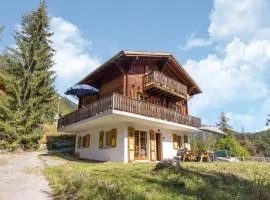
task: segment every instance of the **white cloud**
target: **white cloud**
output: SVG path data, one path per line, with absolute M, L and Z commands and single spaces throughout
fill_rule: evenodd
M 212 44 L 225 44 L 230 41 L 235 37 L 239 37 L 242 41 L 247 42 L 251 40 L 266 39 L 270 39 L 270 30 L 269 26 L 270 20 L 270 16 L 268 14 L 270 7 L 270 3 L 266 0 L 214 0 L 213 8 L 209 17 L 210 21 L 210 24 L 208 28 L 208 38 L 204 39 L 202 38 L 188 37 L 185 45 L 180 49 L 184 50 L 188 50 L 194 47 L 208 46 Z
M 100 65 L 100 59 L 95 55 L 91 55 L 87 52 L 93 43 L 82 36 L 80 31 L 78 27 L 70 22 L 63 19 L 59 17 L 52 17 L 50 22 L 51 28 L 54 33 L 52 38 L 53 46 L 56 51 L 54 58 L 55 63 L 54 69 L 57 74 L 57 81 L 56 79 L 57 86 L 62 85 L 66 83 L 65 87 L 68 87 L 80 80 L 84 76 Z
M 213 9 L 210 15 L 209 36 L 205 41 L 213 41 L 215 52 L 200 60 L 188 60 L 184 66 L 191 75 L 196 80 L 203 90 L 203 93 L 192 99 L 190 108 L 191 113 L 198 114 L 210 108 L 219 108 L 224 109 L 226 105 L 232 105 L 236 104 L 243 108 L 246 108 L 247 113 L 233 113 L 234 122 L 249 127 L 258 125 L 264 118 L 266 112 L 270 112 L 269 88 L 270 58 L 270 28 L 266 27 L 270 18 L 269 10 L 265 9 L 270 7 L 270 2 L 261 0 L 256 1 L 254 0 L 215 0 Z M 248 111 L 248 105 L 252 104 L 259 105 L 260 109 L 256 111 L 258 120 L 255 120 Z
M 179 46 L 180 50 L 186 51 L 192 49 L 194 47 L 202 47 L 209 46 L 213 43 L 212 42 L 210 39 L 206 39 L 198 38 L 195 36 L 197 34 L 193 33 L 187 37 L 187 41 L 185 45 L 183 46 Z
M 263 17 L 261 11 L 263 11 L 263 7 L 264 5 L 263 0 L 214 0 L 214 7 L 210 16 L 210 21 L 211 21 L 210 25 L 208 29 L 209 37 L 216 41 L 223 40 L 229 41 L 234 37 L 239 37 L 242 39 L 250 39 L 261 25 L 260 22 Z
M 262 98 L 267 96 L 269 92 L 268 84 L 264 80 L 264 76 L 266 76 L 266 70 L 270 60 L 270 41 L 256 41 L 246 44 L 236 37 L 235 39 L 224 48 L 225 56 L 223 57 L 219 57 L 215 54 L 211 54 L 207 57 L 199 61 L 189 60 L 184 66 L 191 75 L 192 75 L 202 88 L 203 93 L 193 100 L 193 109 L 198 112 L 206 107 L 218 107 L 225 103 L 231 102 L 236 100 L 248 102 Z
M 257 124 L 256 116 L 248 114 L 234 114 L 236 115 L 232 115 L 231 120 L 234 124 L 240 124 L 238 125 L 246 129 L 247 130 L 248 130 L 253 127 L 256 122 Z

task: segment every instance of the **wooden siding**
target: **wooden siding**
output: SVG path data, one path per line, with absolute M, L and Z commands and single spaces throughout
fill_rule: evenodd
M 174 110 L 153 104 L 136 100 L 122 95 L 120 94 L 114 93 L 104 97 L 90 104 L 59 119 L 58 124 L 58 128 L 66 126 L 80 121 L 100 114 L 108 110 L 117 110 L 132 113 L 154 118 L 168 121 L 195 127 L 201 127 L 201 122 L 199 118 L 194 117 L 186 115 L 182 115 Z
M 105 77 L 97 83 L 100 91 L 98 96 L 92 97 L 86 97 L 80 98 L 79 103 L 79 108 L 80 108 L 95 101 L 100 98 L 113 92 L 119 93 L 134 99 L 140 99 L 140 95 L 142 94 L 147 98 L 147 102 L 162 106 L 179 111 L 183 116 L 188 114 L 186 95 L 182 95 L 182 99 L 181 97 L 173 99 L 165 95 L 159 95 L 146 90 L 144 90 L 143 77 L 146 77 L 146 73 L 150 72 L 155 70 L 157 74 L 161 72 L 156 71 L 161 69 L 163 76 L 166 80 L 170 80 L 170 88 L 175 88 L 171 90 L 181 91 L 182 93 L 186 93 L 186 88 L 176 76 L 165 67 L 161 67 L 155 62 L 147 60 L 140 60 L 136 62 L 129 65 L 129 66 L 124 63 L 119 64 L 119 68 L 126 66 L 126 70 L 123 70 L 121 76 L 111 77 L 109 82 Z M 161 92 L 168 90 L 165 88 L 160 88 Z M 110 67 L 108 70 L 105 74 L 110 74 Z M 114 76 L 113 74 L 110 76 Z
M 112 80 L 106 83 L 102 83 L 99 89 L 100 90 L 99 92 L 99 96 L 102 97 L 108 94 L 115 92 L 122 94 L 123 94 L 123 75 L 119 75 L 121 76 L 116 77 Z
M 116 92 L 120 94 L 123 94 L 123 75 L 121 75 L 106 83 L 101 83 L 100 86 L 99 91 L 99 95 L 89 96 L 85 96 L 80 98 L 79 101 L 79 108 L 83 107 L 91 103 L 92 103 L 98 99 L 111 93 Z

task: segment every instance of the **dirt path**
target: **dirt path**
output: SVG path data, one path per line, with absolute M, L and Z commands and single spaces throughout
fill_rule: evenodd
M 0 154 L 0 200 L 44 200 L 51 199 L 51 191 L 45 178 L 42 174 L 42 170 L 45 165 L 58 165 L 60 161 L 50 159 L 45 156 L 41 156 L 45 152 L 30 152 L 26 153 L 10 154 L 12 153 L 4 154 Z

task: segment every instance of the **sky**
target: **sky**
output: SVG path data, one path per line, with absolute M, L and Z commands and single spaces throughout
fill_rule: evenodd
M 171 52 L 200 86 L 204 93 L 194 96 L 189 102 L 189 115 L 200 116 L 203 124 L 215 125 L 221 112 L 225 113 L 230 119 L 230 123 L 235 130 L 251 132 L 263 130 L 267 114 L 270 114 L 270 37 L 270 0 L 207 0 L 203 1 L 191 0 L 181 1 L 177 0 L 165 1 L 144 0 L 129 1 L 119 0 L 115 1 L 103 0 L 89 1 L 85 0 L 75 1 L 68 0 L 64 1 L 47 0 L 51 31 L 55 33 L 52 38 L 53 46 L 56 51 L 54 58 L 55 64 L 54 69 L 57 73 L 56 88 L 59 93 L 63 94 L 67 88 L 73 85 L 86 75 L 119 51 L 124 50 L 162 51 Z M 22 15 L 37 7 L 39 0 L 18 1 L 2 1 L 0 9 L 0 22 L 5 28 L 0 42 L 2 50 L 5 46 L 14 46 L 14 40 L 12 35 L 20 23 Z

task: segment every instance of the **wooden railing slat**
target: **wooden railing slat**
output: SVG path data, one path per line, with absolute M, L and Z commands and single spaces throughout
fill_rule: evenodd
M 187 95 L 187 87 L 183 84 L 169 77 L 168 77 L 162 73 L 157 71 L 153 71 L 143 76 L 143 87 L 146 87 L 153 83 L 165 89 L 166 90 L 171 91 L 175 93 L 179 96 L 183 96 L 186 97 Z
M 158 119 L 169 121 L 190 126 L 197 127 L 201 126 L 200 118 L 195 117 L 186 115 L 184 116 L 174 110 L 153 104 L 146 102 L 144 102 L 134 99 L 115 93 L 104 97 L 98 100 L 63 117 L 58 120 L 58 127 L 63 127 L 80 121 L 100 114 L 108 110 L 113 109 L 137 114 Z

